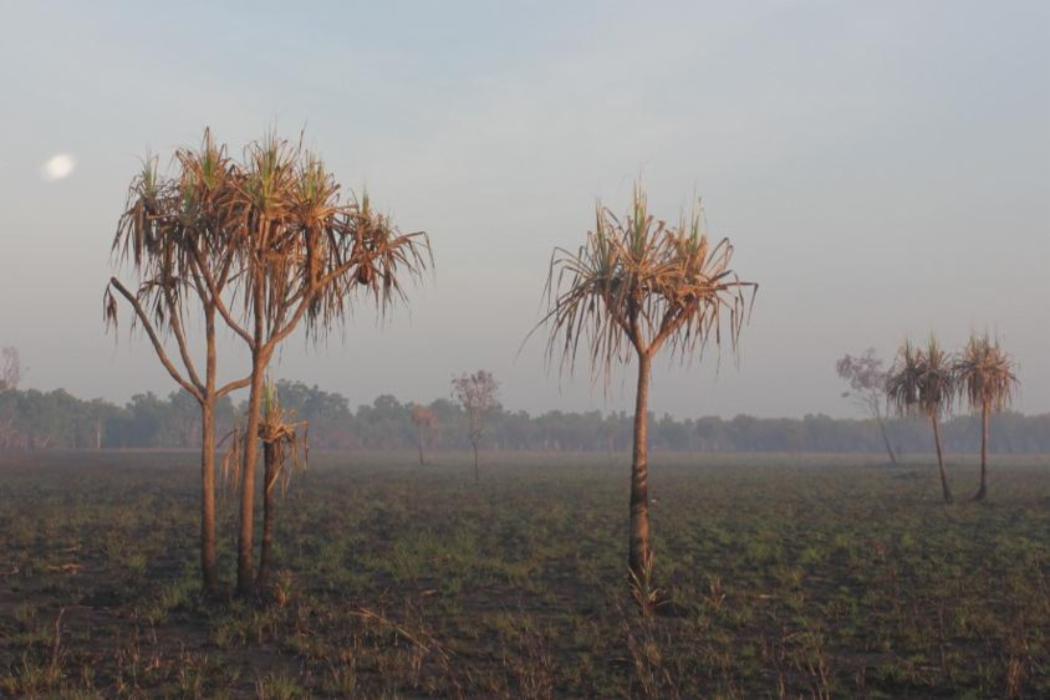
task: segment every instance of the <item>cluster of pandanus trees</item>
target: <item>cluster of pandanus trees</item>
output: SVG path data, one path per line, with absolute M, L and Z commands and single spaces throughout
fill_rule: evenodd
M 216 401 L 235 390 L 249 388 L 248 410 L 235 449 L 240 458 L 240 529 L 238 545 L 237 590 L 248 596 L 267 575 L 271 556 L 264 550 L 257 574 L 254 565 L 256 466 L 260 442 L 268 458 L 279 459 L 289 434 L 266 418 L 280 417 L 279 411 L 265 411 L 267 371 L 277 349 L 301 325 L 316 340 L 346 318 L 352 298 L 363 296 L 382 313 L 403 297 L 404 278 L 420 276 L 430 258 L 429 241 L 423 233 L 402 234 L 388 218 L 374 211 L 367 196 L 342 200 L 339 185 L 320 158 L 297 143 L 270 136 L 250 144 L 237 160 L 206 131 L 200 148 L 176 150 L 172 175 L 161 174 L 156 158 L 148 158 L 133 181 L 112 247 L 117 260 L 130 262 L 137 281 L 130 288 L 112 276 L 104 294 L 104 316 L 110 325 L 118 320 L 118 296 L 131 308 L 135 324 L 147 334 L 161 363 L 176 382 L 200 403 L 202 419 L 201 565 L 204 588 L 210 595 L 219 591 L 216 533 Z M 232 331 L 221 336 L 247 347 L 251 365 L 235 379 L 220 383 L 217 364 L 220 325 Z M 266 469 L 267 516 L 272 520 L 271 495 L 281 470 L 274 464 Z M 203 324 L 202 348 L 190 347 L 199 334 L 189 333 L 190 316 Z M 167 350 L 167 343 L 175 344 L 176 357 Z
M 236 161 L 206 130 L 201 147 L 175 151 L 173 175 L 161 176 L 156 159 L 148 159 L 132 184 L 112 247 L 118 261 L 130 261 L 137 282 L 131 289 L 113 276 L 103 297 L 106 321 L 116 323 L 119 296 L 126 301 L 169 375 L 200 403 L 202 419 L 201 565 L 205 592 L 217 594 L 215 408 L 216 400 L 242 387 L 250 390 L 247 413 L 226 463 L 237 463 L 240 495 L 237 590 L 248 596 L 267 575 L 272 528 L 272 494 L 287 447 L 299 445 L 294 425 L 287 425 L 279 409 L 267 410 L 267 369 L 279 345 L 303 324 L 311 338 L 321 337 L 345 318 L 354 300 L 362 296 L 383 314 L 392 302 L 405 299 L 403 281 L 420 276 L 432 259 L 429 241 L 423 233 L 404 234 L 371 207 L 368 198 L 341 200 L 339 184 L 318 157 L 297 144 L 271 136 L 250 144 Z M 680 361 L 699 354 L 708 345 L 735 347 L 758 286 L 740 279 L 730 267 L 734 249 L 727 239 L 712 242 L 705 233 L 700 206 L 674 224 L 652 216 L 644 192 L 636 186 L 630 210 L 622 218 L 598 203 L 594 228 L 577 250 L 555 249 L 545 286 L 549 309 L 534 329 L 548 330 L 548 359 L 571 372 L 583 344 L 594 380 L 608 381 L 614 366 L 636 360 L 637 387 L 630 486 L 629 570 L 635 594 L 644 611 L 655 606 L 648 490 L 648 399 L 653 359 L 664 349 Z M 250 366 L 242 376 L 221 384 L 218 377 L 218 328 L 225 325 L 250 353 Z M 258 573 L 253 568 L 257 452 L 262 442 L 266 459 L 263 551 Z M 203 322 L 203 373 L 199 369 L 185 321 L 194 312 Z M 171 341 L 178 351 L 175 360 L 165 347 Z
M 894 365 L 886 381 L 886 394 L 891 405 L 902 415 L 923 415 L 931 422 L 944 502 L 951 503 L 953 498 L 945 466 L 940 431 L 940 419 L 951 410 L 956 400 L 964 400 L 973 410 L 980 410 L 982 418 L 982 431 L 979 487 L 973 498 L 979 502 L 987 497 L 987 453 L 991 413 L 1006 409 L 1011 402 L 1018 383 L 1011 358 L 1001 347 L 999 342 L 985 335 L 973 335 L 960 353 L 953 355 L 943 350 L 935 337 L 931 336 L 925 348 L 906 341 L 900 348 Z

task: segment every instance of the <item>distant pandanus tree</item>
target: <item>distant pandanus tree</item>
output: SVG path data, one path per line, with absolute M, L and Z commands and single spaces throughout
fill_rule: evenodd
M 475 482 L 480 482 L 479 459 L 479 446 L 484 434 L 487 418 L 493 411 L 499 408 L 498 393 L 499 384 L 491 373 L 485 370 L 479 370 L 473 374 L 465 373 L 452 380 L 453 395 L 460 402 L 467 416 L 469 438 L 473 451 Z
M 843 393 L 843 397 L 852 398 L 874 418 L 878 427 L 891 464 L 897 465 L 897 458 L 888 436 L 882 410 L 888 373 L 884 368 L 882 360 L 876 356 L 874 348 L 869 348 L 864 354 L 857 356 L 846 354 L 836 362 L 836 370 L 839 377 L 848 382 L 850 390 Z
M 277 349 L 305 320 L 307 331 L 316 338 L 344 319 L 355 291 L 367 292 L 381 314 L 393 303 L 405 299 L 403 284 L 406 277 L 418 277 L 431 259 L 429 241 L 424 233 L 402 234 L 387 217 L 374 211 L 367 196 L 344 202 L 339 198 L 340 186 L 319 157 L 272 135 L 249 146 L 238 174 L 231 208 L 240 223 L 232 244 L 237 252 L 237 288 L 243 304 L 239 318 L 221 308 L 225 321 L 246 343 L 252 355 L 246 433 L 257 436 L 262 418 L 265 374 Z M 255 476 L 258 448 L 256 439 L 244 444 L 241 486 L 241 514 L 238 550 L 238 592 L 245 596 L 254 590 L 253 560 Z
M 951 503 L 953 499 L 945 468 L 940 427 L 941 417 L 951 410 L 956 390 L 955 377 L 951 357 L 941 349 L 935 337 L 931 336 L 925 349 L 917 348 L 907 341 L 901 347 L 894 367 L 887 377 L 885 389 L 889 401 L 900 415 L 920 413 L 929 419 L 933 434 L 944 503 Z
M 982 501 L 987 497 L 987 455 L 991 413 L 1004 410 L 1010 405 L 1019 382 L 1014 373 L 1014 364 L 1011 357 L 1001 347 L 998 340 L 993 340 L 986 333 L 982 336 L 972 335 L 954 367 L 959 382 L 958 386 L 960 394 L 973 410 L 980 409 L 982 422 L 980 486 L 973 500 Z
M 430 439 L 434 431 L 437 424 L 437 418 L 433 411 L 426 407 L 420 404 L 414 404 L 411 411 L 411 420 L 416 429 L 417 445 L 418 449 L 419 463 L 422 467 L 425 463 L 424 446 Z
M 648 488 L 648 400 L 653 358 L 665 347 L 681 361 L 699 354 L 712 341 L 718 348 L 727 340 L 734 351 L 758 286 L 741 280 L 730 267 L 734 249 L 727 238 L 713 244 L 702 229 L 702 210 L 699 206 L 676 226 L 651 216 L 644 191 L 636 186 L 631 210 L 621 219 L 598 203 L 595 227 L 578 250 L 555 249 L 546 286 L 549 310 L 538 326 L 549 325 L 548 359 L 559 356 L 562 370 L 572 370 L 582 341 L 592 365 L 592 379 L 602 375 L 607 383 L 614 365 L 628 362 L 632 354 L 638 362 L 631 471 L 629 555 L 628 566 L 634 590 L 643 611 L 649 612 L 656 600 L 652 582 L 652 558 Z
M 118 294 L 133 310 L 133 328 L 140 327 L 149 338 L 157 356 L 169 375 L 199 404 L 201 412 L 201 563 L 204 588 L 210 595 L 218 591 L 216 524 L 215 457 L 216 441 L 215 410 L 218 400 L 249 383 L 245 378 L 218 385 L 216 315 L 223 305 L 235 272 L 236 252 L 230 245 L 230 230 L 234 227 L 230 207 L 233 166 L 224 148 L 216 143 L 207 129 L 199 150 L 181 149 L 174 154 L 178 172 L 168 178 L 159 173 L 156 158 L 147 158 L 140 173 L 132 181 L 112 246 L 112 254 L 118 262 L 131 262 L 136 281 L 130 288 L 113 275 L 104 294 L 104 314 L 107 326 L 115 327 L 118 319 Z M 200 374 L 183 321 L 196 308 L 202 313 L 204 332 L 204 373 Z M 179 358 L 174 361 L 164 345 L 166 338 L 173 337 Z

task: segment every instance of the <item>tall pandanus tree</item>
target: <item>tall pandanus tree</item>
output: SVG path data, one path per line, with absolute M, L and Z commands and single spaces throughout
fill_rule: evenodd
M 954 370 L 950 356 L 942 350 L 935 337 L 931 336 L 925 349 L 916 348 L 906 341 L 899 351 L 897 361 L 886 382 L 886 390 L 889 401 L 901 415 L 920 413 L 929 419 L 933 433 L 944 502 L 950 504 L 953 500 L 944 462 L 940 425 L 941 416 L 950 411 L 956 391 Z
M 239 226 L 233 241 L 238 257 L 236 282 L 243 306 L 239 316 L 220 309 L 228 325 L 246 342 L 252 355 L 246 435 L 258 435 L 266 372 L 276 350 L 304 321 L 313 338 L 323 334 L 345 318 L 354 292 L 365 292 L 383 314 L 394 301 L 405 300 L 404 277 L 418 277 L 431 259 L 428 237 L 422 233 L 402 234 L 386 217 L 374 212 L 368 198 L 341 202 L 339 185 L 319 158 L 288 142 L 271 136 L 249 146 L 237 178 L 233 207 Z M 238 551 L 238 593 L 251 594 L 254 585 L 253 560 L 255 481 L 258 441 L 250 438 L 244 446 L 241 487 L 241 512 Z
M 546 288 L 549 310 L 538 326 L 549 325 L 548 359 L 560 356 L 561 369 L 572 371 L 582 341 L 591 360 L 592 380 L 602 375 L 607 384 L 613 366 L 637 358 L 637 373 L 630 494 L 629 572 L 641 605 L 647 612 L 654 602 L 651 588 L 652 558 L 648 488 L 648 402 L 653 358 L 665 347 L 680 361 L 699 354 L 712 341 L 719 349 L 726 340 L 735 352 L 738 338 L 753 303 L 758 284 L 742 281 L 730 267 L 734 249 L 727 238 L 713 243 L 702 230 L 702 210 L 697 206 L 690 217 L 673 226 L 650 215 L 644 190 L 636 186 L 631 209 L 622 220 L 598 203 L 594 230 L 588 232 L 585 243 L 576 251 L 557 248 L 552 257 Z
M 980 484 L 973 500 L 982 501 L 987 497 L 987 454 L 991 413 L 1005 410 L 1011 403 L 1019 381 L 1014 373 L 1014 364 L 1012 358 L 1001 347 L 997 339 L 993 341 L 988 335 L 982 336 L 973 335 L 962 352 L 954 368 L 958 378 L 960 394 L 973 410 L 980 409 L 982 426 Z
M 201 565 L 204 588 L 210 595 L 218 592 L 215 469 L 216 432 L 215 409 L 219 399 L 248 384 L 247 378 L 218 385 L 216 315 L 218 308 L 225 308 L 224 296 L 231 291 L 230 283 L 235 272 L 236 252 L 229 246 L 231 181 L 234 169 L 224 147 L 216 143 L 207 129 L 199 150 L 181 149 L 176 152 L 177 173 L 169 177 L 160 175 L 156 158 L 146 158 L 141 172 L 133 179 L 112 246 L 112 253 L 117 263 L 130 263 L 137 280 L 130 288 L 113 275 L 104 293 L 104 316 L 108 326 L 115 327 L 118 319 L 118 296 L 124 299 L 133 312 L 133 327 L 141 327 L 149 338 L 160 361 L 171 377 L 199 403 L 201 411 Z M 204 374 L 199 373 L 185 328 L 184 318 L 195 308 L 200 310 L 204 323 Z M 173 360 L 166 349 L 165 338 L 174 338 L 179 360 Z

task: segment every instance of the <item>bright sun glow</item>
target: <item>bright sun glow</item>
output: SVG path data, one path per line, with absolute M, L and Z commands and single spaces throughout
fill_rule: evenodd
M 43 179 L 48 182 L 54 182 L 65 178 L 72 174 L 76 164 L 76 162 L 72 155 L 68 154 L 57 154 L 45 162 L 41 171 Z

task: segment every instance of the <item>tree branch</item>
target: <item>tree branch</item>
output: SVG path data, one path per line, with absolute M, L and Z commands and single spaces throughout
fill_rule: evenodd
M 251 382 L 251 377 L 250 375 L 241 379 L 229 382 L 216 391 L 216 397 L 220 398 L 232 392 L 249 386 Z
M 116 277 L 111 277 L 110 285 L 118 291 L 128 302 L 134 310 L 140 322 L 143 326 L 154 347 L 158 358 L 169 374 L 177 383 L 199 401 L 203 402 L 204 397 L 197 387 L 185 380 L 171 361 L 164 349 L 162 344 L 139 301 Z
M 221 293 L 210 273 L 200 258 L 200 252 L 195 250 L 192 259 L 196 270 L 200 273 L 208 287 L 216 308 L 228 326 L 248 344 L 249 348 L 254 349 L 254 340 L 251 334 L 238 323 L 233 318 L 221 297 Z M 223 273 L 224 278 L 229 269 L 227 264 Z
M 179 311 L 170 290 L 165 290 L 165 299 L 168 305 L 170 324 L 176 339 L 181 358 L 192 383 L 198 388 L 202 395 L 206 392 L 206 388 L 200 379 L 188 350 L 188 345 L 182 327 Z

